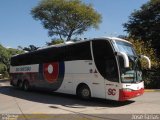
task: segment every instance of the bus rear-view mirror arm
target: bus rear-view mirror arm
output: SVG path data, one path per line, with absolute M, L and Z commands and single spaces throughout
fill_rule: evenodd
M 116 52 L 116 54 L 123 57 L 124 61 L 124 67 L 127 68 L 129 67 L 129 60 L 127 54 L 124 52 Z
M 149 58 L 150 57 L 148 57 L 144 55 L 140 55 L 140 58 L 143 58 L 147 60 L 148 64 L 148 68 L 150 69 L 151 67 L 151 62 Z

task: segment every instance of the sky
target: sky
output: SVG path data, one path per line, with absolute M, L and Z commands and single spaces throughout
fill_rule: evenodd
M 33 45 L 38 46 L 40 47 L 45 46 L 46 42 L 49 42 L 54 36 L 53 37 L 49 37 L 46 29 L 44 29 L 40 21 L 37 21 L 33 19 L 31 14 L 30 13 L 31 9 L 36 6 L 39 2 L 41 0 L 0 0 L 0 42 L 3 46 L 8 47 L 17 48 L 17 46 L 28 47 L 26 46 Z M 122 24 L 128 21 L 128 19 L 131 13 L 135 10 L 140 9 L 141 5 L 150 0 L 81 0 L 87 4 L 92 4 L 95 10 L 102 15 L 102 22 L 99 26 L 99 29 L 95 30 L 96 29 L 90 29 L 82 35 L 76 37 L 81 38 L 90 38 L 106 36 L 112 36 L 110 37 L 121 35 L 126 35 L 127 33 L 125 32 Z

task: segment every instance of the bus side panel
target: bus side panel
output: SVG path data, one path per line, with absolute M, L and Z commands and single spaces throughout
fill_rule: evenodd
M 38 80 L 40 81 L 36 83 L 36 86 L 42 88 L 48 89 L 49 90 L 56 91 L 61 85 L 64 79 L 65 68 L 64 63 L 65 62 L 52 62 L 48 63 L 40 64 L 39 78 Z
M 92 97 L 103 98 L 105 98 L 105 94 L 104 81 L 103 77 L 98 73 L 92 60 L 79 60 L 75 61 L 71 61 L 65 62 L 65 73 L 64 80 L 60 88 L 60 89 L 57 90 L 57 92 L 61 92 L 71 94 L 76 94 L 76 91 L 79 84 L 82 83 L 86 84 L 90 88 L 91 94 Z
M 30 85 L 32 85 L 36 76 L 38 75 L 39 69 L 39 65 L 37 64 L 33 64 L 35 65 L 29 65 L 15 66 L 10 66 L 10 71 L 11 81 L 11 85 L 12 85 L 16 86 L 18 81 L 22 81 L 23 82 L 24 80 L 28 80 L 30 83 Z
M 90 84 L 91 78 L 90 80 L 91 75 L 89 71 L 91 66 L 91 65 L 88 64 L 92 61 L 90 60 L 78 60 L 74 61 L 66 61 L 65 64 L 65 73 L 64 80 L 60 88 L 56 91 L 59 92 L 71 94 L 76 94 L 76 89 L 78 85 L 78 84 L 83 83 L 87 84 L 90 88 Z
M 58 89 L 61 85 L 64 78 L 64 74 L 65 70 L 64 62 L 53 62 L 49 63 L 40 64 L 32 65 L 28 65 L 26 66 L 31 68 L 27 70 L 29 71 L 25 71 L 26 65 L 22 66 L 12 66 L 10 67 L 10 71 L 12 78 L 13 84 L 16 85 L 18 80 L 22 80 L 22 83 L 24 80 L 28 80 L 30 84 L 31 87 L 36 87 L 41 89 L 45 89 L 54 91 Z M 57 64 L 57 68 L 53 68 L 56 67 L 53 65 Z M 36 69 L 36 71 L 32 71 L 35 69 Z M 53 76 L 57 76 L 56 78 Z
M 76 92 L 77 88 L 80 83 L 85 83 L 90 89 L 92 98 L 93 97 L 101 98 L 105 98 L 106 91 L 105 93 L 104 79 L 98 72 L 92 60 L 79 60 L 75 61 L 66 61 L 64 65 L 64 62 L 49 62 L 51 63 L 38 64 L 38 68 L 37 66 L 38 72 L 33 72 L 32 70 L 32 66 L 35 70 L 35 66 L 33 65 L 26 65 L 29 67 L 31 67 L 31 70 L 27 72 L 26 71 L 16 72 L 12 72 L 12 69 L 11 72 L 11 73 L 13 77 L 13 81 L 16 83 L 18 79 L 25 80 L 25 79 L 29 80 L 31 86 L 34 87 L 42 89 L 52 90 L 53 91 L 71 94 L 76 94 Z M 16 66 L 13 68 L 19 70 L 19 67 L 22 67 L 20 68 L 27 67 L 25 66 Z M 57 72 L 56 73 L 56 68 L 59 71 Z M 12 67 L 10 68 L 13 69 Z M 57 73 L 57 77 L 56 75 Z

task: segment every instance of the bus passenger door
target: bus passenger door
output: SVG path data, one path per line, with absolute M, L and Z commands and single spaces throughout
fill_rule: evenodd
M 117 65 L 115 59 L 109 59 L 107 60 L 106 61 L 106 66 L 105 64 L 106 68 L 106 76 L 105 81 L 106 95 L 106 99 L 117 100 L 119 99 L 119 81 L 118 70 Z
M 104 98 L 104 100 L 106 95 L 105 94 L 105 86 L 104 82 L 105 82 L 103 77 L 99 74 L 95 68 L 93 68 L 92 79 L 91 77 L 92 81 L 92 97 L 100 98 Z

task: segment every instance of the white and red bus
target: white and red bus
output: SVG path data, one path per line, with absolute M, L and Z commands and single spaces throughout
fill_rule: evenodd
M 10 73 L 11 77 L 11 85 L 16 86 L 22 89 L 27 90 L 34 88 L 45 89 L 57 92 L 70 94 L 77 95 L 82 98 L 86 99 L 93 97 L 113 100 L 120 101 L 124 101 L 143 94 L 144 90 L 144 83 L 142 78 L 142 74 L 140 60 L 141 58 L 145 58 L 148 62 L 148 67 L 151 67 L 150 59 L 146 56 L 140 55 L 142 56 L 137 55 L 131 43 L 125 40 L 118 38 L 111 38 L 97 38 L 89 40 L 83 41 L 67 44 L 61 44 L 41 49 L 35 51 L 14 56 L 11 59 Z

